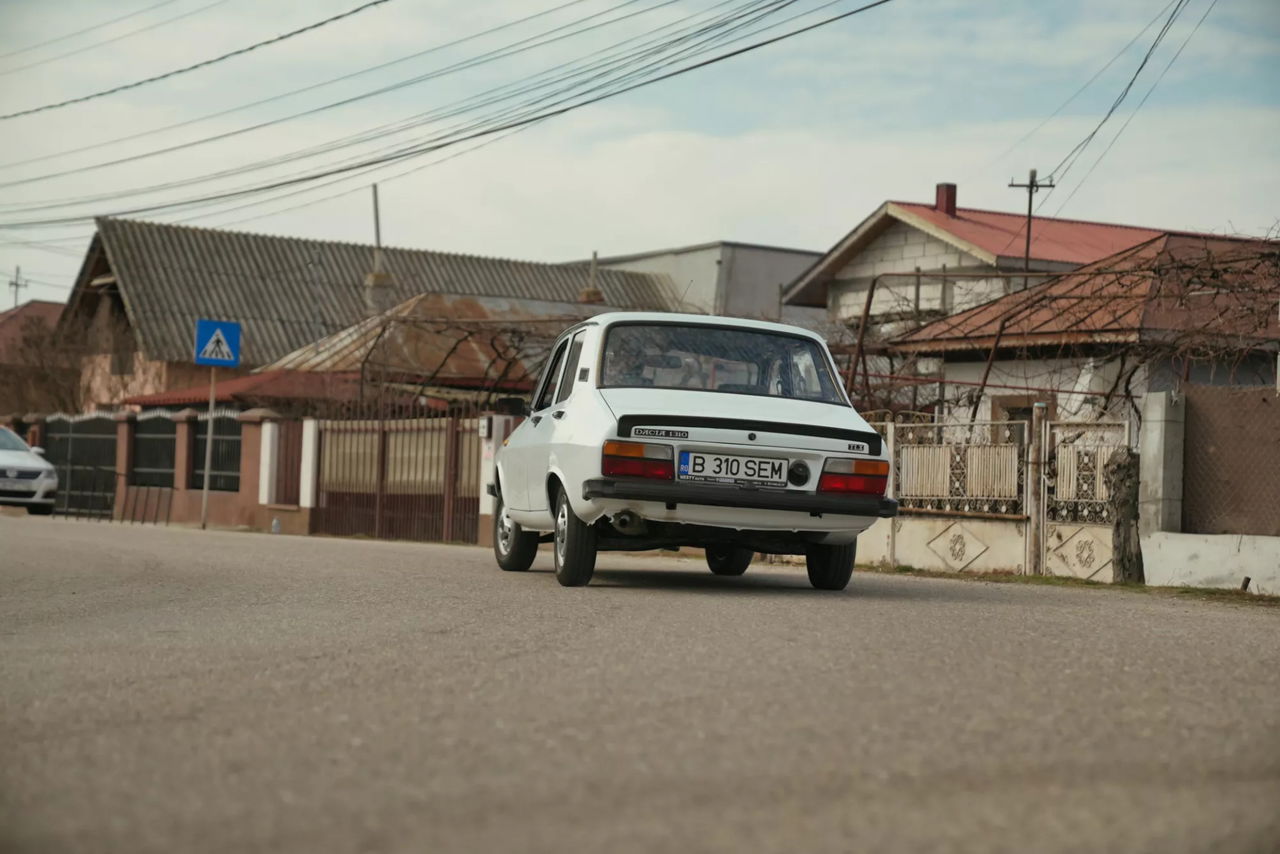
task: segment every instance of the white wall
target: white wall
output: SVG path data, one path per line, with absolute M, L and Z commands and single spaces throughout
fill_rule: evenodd
M 779 319 L 781 288 L 794 280 L 821 257 L 821 253 L 783 251 L 764 247 L 725 245 L 721 268 L 722 291 L 718 312 L 728 315 L 773 320 Z
M 1242 535 L 1208 535 L 1165 532 L 1156 532 L 1140 537 L 1146 583 L 1155 586 L 1184 586 L 1238 589 L 1246 576 L 1251 578 L 1249 592 L 1280 596 L 1280 538 Z
M 708 246 L 662 252 L 617 260 L 603 259 L 601 265 L 608 268 L 669 275 L 672 279 L 677 295 L 683 295 L 684 311 L 775 320 L 779 318 L 780 288 L 794 280 L 822 255 L 817 252 L 804 252 L 773 248 L 717 243 Z
M 1023 573 L 1025 569 L 1027 523 L 1021 521 L 905 514 L 892 519 L 882 519 L 858 537 L 857 563 L 902 566 L 945 572 L 983 573 L 998 572 Z
M 669 275 L 672 280 L 677 297 L 683 295 L 682 310 L 698 313 L 715 313 L 721 264 L 721 246 L 717 244 L 706 247 L 684 251 L 661 252 L 617 261 L 603 260 L 601 266 L 629 271 Z
M 883 273 L 909 273 L 918 268 L 926 272 L 940 271 L 944 265 L 951 271 L 993 270 L 981 260 L 903 222 L 894 222 L 860 252 L 835 276 L 830 288 L 829 305 L 844 320 L 860 318 L 865 304 L 866 292 L 872 278 Z M 915 310 L 915 288 L 914 279 L 883 279 L 878 283 L 872 306 L 872 314 L 884 314 Z M 1002 281 L 959 284 L 948 282 L 949 294 L 955 287 L 966 308 L 1002 294 Z M 921 284 L 920 306 L 921 310 L 941 310 L 944 304 L 941 280 L 925 277 Z
M 1056 359 L 996 360 L 986 381 L 993 386 L 1002 385 L 1057 390 L 1055 420 L 1092 420 L 1099 417 L 1104 396 L 1114 383 L 1120 370 L 1120 363 L 1085 358 Z M 977 392 L 978 386 L 957 383 L 981 383 L 986 366 L 984 361 L 944 362 L 943 373 L 946 380 L 957 384 L 948 388 L 948 398 L 952 399 L 966 392 Z M 1026 395 L 1036 392 L 990 387 L 985 390 L 978 412 L 978 420 L 990 420 L 992 411 L 991 397 Z M 1131 421 L 1135 413 L 1124 397 L 1115 396 L 1106 416 Z M 1141 370 L 1133 383 L 1133 394 L 1140 394 L 1145 390 Z M 1117 396 L 1124 390 L 1117 387 Z M 967 407 L 962 414 L 967 418 Z

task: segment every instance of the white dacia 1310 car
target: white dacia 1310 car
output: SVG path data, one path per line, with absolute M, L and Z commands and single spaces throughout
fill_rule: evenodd
M 851 577 L 858 535 L 880 517 L 896 516 L 897 502 L 885 496 L 889 463 L 879 435 L 851 408 L 824 340 L 814 333 L 787 325 L 730 318 L 658 313 L 608 313 L 567 328 L 554 345 L 524 421 L 507 437 L 496 458 L 494 545 L 497 563 L 508 572 L 529 569 L 541 541 L 553 542 L 555 575 L 565 587 L 589 583 L 598 551 L 703 547 L 710 570 L 718 575 L 741 575 L 756 553 L 805 554 L 811 584 L 818 589 L 843 590 Z

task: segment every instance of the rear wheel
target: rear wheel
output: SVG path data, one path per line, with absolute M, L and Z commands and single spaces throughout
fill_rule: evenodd
M 538 546 L 538 533 L 525 531 L 511 519 L 499 490 L 496 499 L 493 539 L 495 559 L 503 571 L 519 572 L 528 570 L 535 558 Z
M 712 573 L 721 576 L 739 576 L 743 574 L 751 563 L 755 553 L 748 549 L 737 547 L 717 545 L 705 548 L 705 555 L 707 564 Z
M 808 546 L 806 553 L 806 561 L 809 579 L 815 589 L 839 591 L 845 589 L 850 580 L 856 555 L 856 542 L 845 545 L 832 545 L 812 544 Z
M 581 521 L 574 512 L 564 491 L 560 490 L 557 494 L 554 539 L 554 566 L 557 579 L 563 587 L 586 586 L 592 578 L 597 555 L 596 532 L 592 526 Z

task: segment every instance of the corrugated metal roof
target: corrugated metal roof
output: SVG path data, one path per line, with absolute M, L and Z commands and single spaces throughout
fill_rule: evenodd
M 322 374 L 275 370 L 217 381 L 215 389 L 215 400 L 220 403 L 252 403 L 274 400 L 353 400 L 359 398 L 360 382 L 359 374 Z M 207 403 L 209 395 L 208 383 L 191 387 L 126 398 L 124 404 L 148 407 L 191 406 Z
M 1200 237 L 1182 234 L 1164 235 L 1043 283 L 928 324 L 894 341 L 893 348 L 923 353 L 990 349 L 999 337 L 1000 347 L 1013 347 L 1104 342 L 1134 342 L 1171 334 L 1230 338 L 1240 345 L 1280 337 L 1280 323 L 1275 316 L 1280 284 L 1274 277 L 1274 269 L 1255 263 L 1262 253 L 1280 252 L 1280 243 L 1271 241 Z M 1215 270 L 1213 282 L 1200 282 L 1202 271 Z
M 953 217 L 927 203 L 886 201 L 853 229 L 823 256 L 784 289 L 786 303 L 802 305 L 826 305 L 826 284 L 886 228 L 896 222 L 902 222 L 927 232 L 996 266 L 1022 258 L 1025 245 L 1026 215 L 959 207 Z M 1159 236 L 1166 231 L 1140 227 L 1033 216 L 1031 254 L 1032 264 L 1087 264 Z
M 1092 262 L 1159 236 L 1163 231 L 1146 228 L 1096 222 L 1033 216 L 1032 221 L 1031 257 L 1036 260 L 1083 264 Z M 953 217 L 927 203 L 892 202 L 897 206 L 961 240 L 997 257 L 1023 257 L 1026 232 L 1026 215 L 1020 214 L 959 207 Z
M 395 375 L 429 377 L 436 384 L 476 388 L 523 387 L 531 373 L 537 370 L 545 350 L 565 328 L 584 319 L 614 309 L 606 305 L 553 302 L 432 293 L 413 297 L 381 316 L 371 318 L 293 351 L 262 370 L 357 372 L 368 366 Z
M 244 363 L 250 366 L 268 364 L 307 344 L 351 326 L 366 316 L 364 279 L 372 267 L 373 246 L 207 229 L 100 217 L 97 236 L 109 260 L 144 354 L 151 359 L 178 361 L 190 359 L 194 321 L 201 317 L 237 320 L 244 325 Z M 397 303 L 426 292 L 573 302 L 589 284 L 589 270 L 576 264 L 547 264 L 419 250 L 383 248 L 383 271 L 390 275 L 388 303 Z M 594 280 L 607 305 L 617 308 L 664 310 L 675 304 L 674 288 L 666 276 L 600 269 Z

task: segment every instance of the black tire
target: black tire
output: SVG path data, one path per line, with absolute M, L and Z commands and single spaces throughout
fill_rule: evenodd
M 581 521 L 574 512 L 565 493 L 561 489 L 556 496 L 555 530 L 553 539 L 555 572 L 558 582 L 565 587 L 586 586 L 590 581 L 594 571 L 597 553 L 596 532 L 593 527 Z
M 522 572 L 529 569 L 536 556 L 538 545 L 538 533 L 525 531 L 505 514 L 505 505 L 499 490 L 495 503 L 493 539 L 495 559 L 502 570 L 512 572 Z
M 48 516 L 53 514 L 54 510 L 53 505 L 27 505 L 27 511 L 29 515 Z
M 711 572 L 719 576 L 741 576 L 750 565 L 754 557 L 754 551 L 745 548 L 719 545 L 721 546 L 708 546 L 705 550 L 705 556 L 707 564 Z
M 846 545 L 828 545 L 812 544 L 808 546 L 806 553 L 806 562 L 809 579 L 815 589 L 838 591 L 846 588 L 851 578 L 856 554 L 856 542 Z

